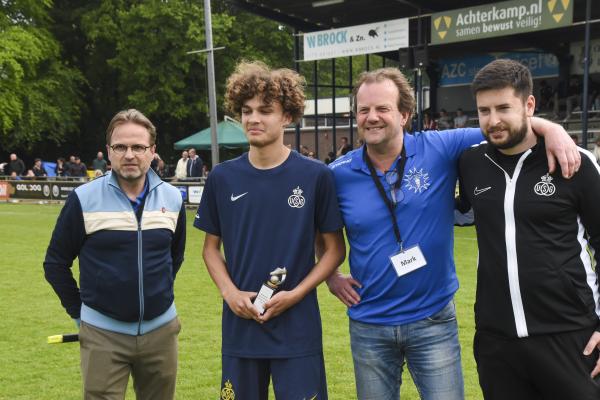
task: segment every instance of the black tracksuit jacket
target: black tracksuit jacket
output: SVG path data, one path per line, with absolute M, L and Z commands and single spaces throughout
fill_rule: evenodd
M 513 157 L 514 173 L 507 173 L 503 167 L 512 162 L 487 143 L 483 143 L 464 152 L 459 160 L 461 204 L 462 212 L 472 206 L 474 212 L 479 250 L 475 311 L 476 329 L 509 338 L 523 337 L 572 331 L 592 327 L 600 331 L 598 278 L 594 266 L 600 258 L 600 170 L 591 153 L 581 149 L 582 166 L 571 180 L 563 179 L 559 170 L 549 176 L 546 152 L 543 141 L 539 140 L 538 144 L 520 156 Z

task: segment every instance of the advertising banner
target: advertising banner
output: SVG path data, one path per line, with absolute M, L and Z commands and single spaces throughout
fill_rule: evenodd
M 552 54 L 537 52 L 508 52 L 506 53 L 487 53 L 469 57 L 449 58 L 440 59 L 439 63 L 441 71 L 439 85 L 441 87 L 466 85 L 470 85 L 476 73 L 484 66 L 495 59 L 502 58 L 506 58 L 518 61 L 528 67 L 532 74 L 532 78 L 553 77 L 558 76 L 559 70 L 559 66 L 558 59 Z
M 198 204 L 200 203 L 203 191 L 204 186 L 189 186 L 188 189 L 188 202 L 191 204 Z
M 12 181 L 8 183 L 14 190 L 11 197 L 19 199 L 59 200 L 65 200 L 72 191 L 77 187 L 83 183 L 81 182 L 62 182 L 40 181 L 26 181 Z
M 74 189 L 86 182 L 79 181 L 71 181 L 37 180 L 20 180 L 16 181 L 0 181 L 0 199 L 12 198 L 17 199 L 50 200 L 65 200 Z M 185 204 L 199 204 L 204 187 L 197 183 L 185 183 L 179 182 L 175 184 L 180 193 Z
M 574 0 L 513 0 L 503 2 L 436 13 L 431 16 L 431 44 L 441 44 L 481 39 L 556 28 L 571 25 L 573 20 L 573 6 Z
M 0 200 L 5 200 L 9 198 L 9 186 L 8 182 L 4 181 L 0 181 Z
M 407 18 L 399 19 L 321 31 L 304 33 L 304 61 L 316 60 L 375 53 L 387 51 L 396 51 L 401 48 L 408 48 L 408 30 L 409 24 Z

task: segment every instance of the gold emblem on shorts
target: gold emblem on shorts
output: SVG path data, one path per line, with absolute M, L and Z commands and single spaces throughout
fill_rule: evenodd
M 227 380 L 224 385 L 223 389 L 221 391 L 221 395 L 220 399 L 223 400 L 234 400 L 235 398 L 235 393 L 232 386 L 231 381 Z

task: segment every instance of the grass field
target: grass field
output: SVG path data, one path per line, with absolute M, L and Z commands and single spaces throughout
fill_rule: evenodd
M 47 345 L 46 337 L 51 334 L 75 332 L 75 327 L 44 278 L 42 264 L 53 227 L 60 209 L 58 205 L 30 205 L 1 203 L 0 208 L 0 229 L 2 233 L 0 283 L 0 400 L 80 399 L 81 395 L 78 344 Z M 177 399 L 219 399 L 220 366 L 220 317 L 222 301 L 206 271 L 200 253 L 203 233 L 191 227 L 193 213 L 188 213 L 188 237 L 185 262 L 177 278 L 175 290 L 177 308 L 183 326 L 179 339 L 180 352 L 177 391 Z M 355 398 L 354 380 L 345 307 L 323 286 L 318 289 L 323 322 L 325 358 L 330 400 L 344 400 Z M 473 304 L 475 295 L 476 245 L 473 228 L 464 228 L 456 230 L 455 251 L 457 268 L 461 285 L 456 298 L 466 391 L 466 399 L 481 399 L 472 352 L 472 339 L 474 331 Z M 402 400 L 410 400 L 419 398 L 406 369 L 403 377 Z M 127 399 L 134 399 L 133 392 L 129 389 Z M 236 398 L 244 399 L 239 393 Z

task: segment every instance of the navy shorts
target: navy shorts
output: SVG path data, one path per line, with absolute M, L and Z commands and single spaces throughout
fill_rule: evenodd
M 323 354 L 302 357 L 277 359 L 261 359 L 233 357 L 222 355 L 222 378 L 220 399 L 225 400 L 239 399 L 250 400 L 268 400 L 268 390 L 271 376 L 273 383 L 273 389 L 276 399 L 291 400 L 328 400 Z

